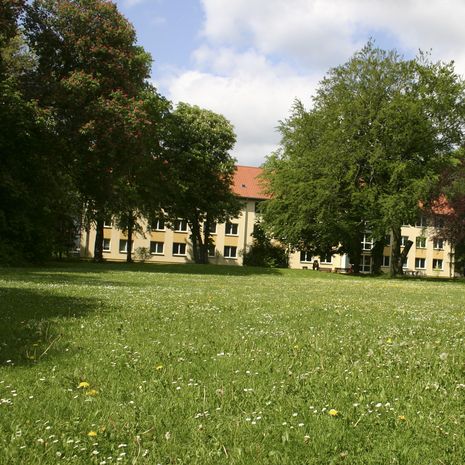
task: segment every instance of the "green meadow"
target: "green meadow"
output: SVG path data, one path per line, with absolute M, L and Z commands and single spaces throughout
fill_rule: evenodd
M 301 270 L 272 270 L 206 266 L 180 266 L 77 263 L 38 268 L 4 268 L 0 270 L 0 464 L 251 464 L 465 464 L 465 282 L 432 280 L 356 277 Z

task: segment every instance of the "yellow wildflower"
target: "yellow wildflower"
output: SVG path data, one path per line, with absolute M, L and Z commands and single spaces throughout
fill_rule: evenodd
M 387 338 L 386 341 L 387 344 L 392 344 L 392 342 L 393 342 L 391 338 Z
M 78 389 L 83 388 L 85 389 L 91 386 L 90 385 L 88 382 L 84 381 L 83 381 L 79 383 L 78 388 Z
M 155 369 L 158 371 L 164 368 L 164 365 L 162 364 L 158 364 L 160 365 L 156 365 Z
M 406 417 L 403 415 L 399 415 L 398 418 L 400 421 L 406 421 Z
M 90 437 L 95 437 L 97 436 L 97 432 L 95 431 L 90 431 L 86 434 Z
M 88 396 L 95 396 L 97 395 L 97 391 L 95 389 L 91 389 L 85 392 L 87 393 L 84 393 Z
M 334 409 L 330 409 L 328 413 L 330 416 L 335 417 L 339 415 L 339 412 L 338 411 Z

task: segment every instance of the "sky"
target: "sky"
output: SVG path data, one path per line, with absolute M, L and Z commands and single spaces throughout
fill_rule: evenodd
M 153 56 L 152 80 L 159 92 L 175 104 L 180 101 L 199 106 L 224 115 L 234 126 L 237 137 L 237 142 L 232 154 L 241 165 L 260 166 L 279 145 L 278 124 L 289 116 L 294 100 L 298 99 L 309 107 L 318 84 L 330 68 L 344 63 L 371 38 L 382 48 L 395 49 L 407 58 L 415 56 L 418 50 L 430 51 L 434 60 L 455 61 L 457 73 L 465 74 L 465 0 L 115 0 L 120 10 L 136 28 L 139 43 Z

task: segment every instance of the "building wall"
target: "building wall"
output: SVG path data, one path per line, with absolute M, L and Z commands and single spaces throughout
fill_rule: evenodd
M 407 256 L 407 261 L 404 265 L 404 272 L 411 273 L 416 275 L 446 277 L 451 277 L 454 275 L 453 264 L 453 251 L 450 244 L 446 241 L 443 241 L 442 247 L 438 247 L 433 238 L 435 230 L 431 227 L 413 226 L 407 225 L 402 227 L 402 235 L 413 242 L 413 244 Z M 347 255 L 333 255 L 330 263 L 322 262 L 320 257 L 301 257 L 299 250 L 290 254 L 290 258 L 289 263 L 291 268 L 312 269 L 313 260 L 318 260 L 320 265 L 320 269 L 336 271 L 348 269 L 349 265 Z M 361 271 L 371 272 L 371 262 L 370 251 L 366 250 L 362 255 L 362 263 L 366 263 L 366 269 Z M 392 237 L 388 246 L 385 245 L 383 255 L 390 258 Z M 417 242 L 417 238 L 425 238 L 425 245 Z M 386 262 L 386 266 L 382 266 L 382 271 L 389 272 L 389 267 Z M 424 263 L 421 261 L 415 259 L 424 259 Z M 432 267 L 435 263 L 436 268 Z M 442 268 L 438 267 L 441 263 Z
M 208 258 L 210 263 L 217 264 L 242 265 L 243 261 L 242 254 L 252 242 L 252 234 L 256 218 L 256 201 L 252 199 L 244 199 L 243 208 L 238 217 L 229 222 L 237 225 L 237 234 L 226 234 L 226 227 L 224 223 L 217 224 L 216 231 L 212 236 L 215 247 L 215 255 Z M 150 241 L 163 243 L 163 253 L 152 253 L 146 262 L 172 263 L 187 263 L 192 262 L 192 246 L 189 229 L 185 232 L 174 231 L 165 225 L 164 229 L 159 231 L 148 231 L 147 221 L 143 221 L 141 225 L 144 234 L 134 234 L 133 241 L 133 252 L 142 247 L 150 250 Z M 104 251 L 104 258 L 113 261 L 126 261 L 126 252 L 120 252 L 120 240 L 127 240 L 127 235 L 113 226 L 104 228 L 104 238 L 110 241 L 109 251 Z M 81 237 L 80 251 L 82 257 L 92 258 L 93 254 L 96 232 L 92 227 L 89 231 L 84 231 Z M 184 255 L 173 254 L 173 243 L 186 244 Z M 224 257 L 225 247 L 235 248 L 236 258 L 228 258 Z M 133 258 L 137 261 L 137 255 Z
M 450 277 L 454 275 L 452 250 L 450 244 L 444 241 L 441 247 L 434 243 L 433 235 L 435 230 L 431 227 L 415 226 L 402 226 L 402 235 L 413 242 L 403 269 L 408 273 L 427 276 Z M 226 234 L 226 224 L 217 224 L 216 231 L 212 236 L 215 247 L 215 255 L 208 258 L 211 264 L 243 265 L 243 252 L 251 245 L 253 240 L 251 236 L 257 216 L 256 209 L 257 203 L 255 199 L 244 199 L 243 208 L 238 217 L 230 221 L 237 226 L 237 234 Z M 150 250 L 150 241 L 163 243 L 163 251 L 159 253 L 154 253 L 145 261 L 164 263 L 187 263 L 192 262 L 192 248 L 189 230 L 185 232 L 174 231 L 166 227 L 160 231 L 152 231 L 134 235 L 133 252 L 142 247 Z M 345 271 L 350 267 L 347 255 L 333 255 L 327 258 L 306 256 L 302 257 L 300 251 L 289 254 L 289 267 L 299 269 L 312 269 L 314 259 L 318 260 L 320 270 L 327 271 Z M 114 227 L 105 227 L 104 232 L 104 238 L 110 240 L 110 250 L 104 252 L 104 257 L 109 260 L 116 261 L 126 261 L 126 254 L 120 251 L 120 240 L 124 240 L 128 237 L 121 231 Z M 88 233 L 84 232 L 81 238 L 81 257 L 93 257 L 93 252 L 95 237 L 95 230 L 91 229 Z M 370 250 L 365 250 L 362 257 L 363 272 L 371 272 L 371 263 Z M 185 254 L 173 254 L 173 243 L 185 244 Z M 225 258 L 225 247 L 235 248 L 236 258 Z M 391 257 L 391 244 L 384 247 L 384 257 Z M 427 240 L 424 245 L 416 242 L 418 237 L 423 237 Z M 389 267 L 386 260 L 386 266 L 381 267 L 384 272 L 389 272 Z M 142 223 L 143 230 L 147 232 L 147 223 Z

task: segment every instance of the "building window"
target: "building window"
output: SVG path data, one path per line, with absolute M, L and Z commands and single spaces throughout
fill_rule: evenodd
M 421 236 L 416 238 L 416 248 L 426 248 L 426 237 Z
M 361 272 L 370 273 L 371 271 L 371 267 L 372 257 L 368 255 L 362 255 L 361 259 L 360 270 Z
M 122 253 L 127 253 L 128 241 L 126 240 L 121 239 L 119 242 L 119 252 Z M 133 242 L 132 240 L 130 246 L 131 252 L 133 252 Z
M 158 220 L 154 220 L 151 225 L 151 229 L 157 231 L 164 231 L 165 229 L 165 224 L 164 219 L 156 219 Z
M 372 237 L 370 233 L 365 233 L 364 235 L 363 233 L 362 246 L 362 250 L 371 250 L 373 246 L 373 241 Z
M 416 227 L 423 227 L 423 228 L 427 226 L 427 224 L 426 217 L 422 216 L 420 216 L 417 220 L 415 224 Z
M 444 227 L 444 218 L 442 217 L 437 217 L 436 215 L 434 223 L 435 228 L 439 229 Z
M 236 258 L 237 256 L 237 247 L 235 246 L 225 246 L 224 249 L 224 257 L 227 258 Z
M 390 267 L 390 256 L 383 256 L 382 266 L 385 267 Z
M 405 247 L 407 243 L 408 239 L 409 240 L 408 236 L 401 236 L 400 246 L 403 247 Z
M 174 231 L 177 232 L 187 232 L 188 228 L 187 221 L 182 219 L 179 219 L 174 221 Z
M 217 223 L 211 223 L 209 227 L 209 233 L 212 234 L 216 234 L 217 232 Z M 204 228 L 206 228 L 206 223 L 204 223 Z
M 186 244 L 184 243 L 175 243 L 177 242 L 173 243 L 172 254 L 174 255 L 181 256 L 185 256 L 186 254 Z
M 434 239 L 433 242 L 433 248 L 436 249 L 442 250 L 444 245 L 444 243 L 443 239 Z
M 237 236 L 238 234 L 238 224 L 236 223 L 231 223 L 227 222 L 225 228 L 225 234 L 228 235 L 232 235 Z
M 402 267 L 403 269 L 407 269 L 408 267 L 408 257 L 404 258 L 406 259 L 403 259 L 402 263 Z
M 384 243 L 385 246 L 390 246 L 391 244 L 391 235 L 389 234 L 385 236 Z
M 104 228 L 112 228 L 112 220 L 111 216 L 104 218 Z
M 433 270 L 443 270 L 443 259 L 433 259 Z
M 154 255 L 163 255 L 164 251 L 164 243 L 162 242 L 151 241 L 150 244 L 150 253 Z
M 320 255 L 320 260 L 321 264 L 332 264 L 332 255 L 329 253 L 328 253 L 321 256 Z
M 310 252 L 306 251 L 300 251 L 300 262 L 303 262 L 308 263 L 312 262 L 312 255 Z
M 426 267 L 426 259 L 424 258 L 415 258 L 415 268 L 418 269 L 425 269 Z
M 216 253 L 215 245 L 214 244 L 210 244 L 209 246 L 208 244 L 208 256 L 211 257 L 215 257 Z
M 103 242 L 103 252 L 110 252 L 111 248 L 111 243 L 110 239 L 105 239 L 104 237 Z

